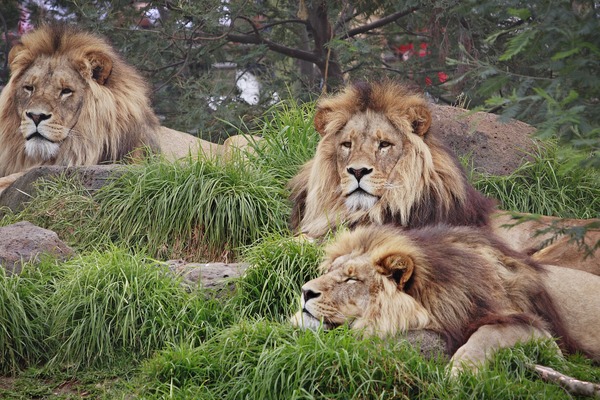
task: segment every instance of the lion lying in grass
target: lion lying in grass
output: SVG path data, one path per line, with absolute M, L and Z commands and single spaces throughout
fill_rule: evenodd
M 458 226 L 490 227 L 514 249 L 532 254 L 541 250 L 551 233 L 534 238 L 536 231 L 557 218 L 545 217 L 537 221 L 529 221 L 508 229 L 503 225 L 514 223 L 508 215 L 495 211 L 495 202 L 476 191 L 470 183 L 457 159 L 430 130 L 431 116 L 427 103 L 423 97 L 412 93 L 403 86 L 393 82 L 361 83 L 350 86 L 340 94 L 324 98 L 318 102 L 314 123 L 321 136 L 315 155 L 290 182 L 292 205 L 291 228 L 310 238 L 318 238 L 340 225 L 357 226 L 369 224 L 391 224 L 411 229 L 441 223 Z M 576 245 L 563 242 L 533 256 L 540 262 L 549 262 L 600 274 L 600 260 L 591 257 L 585 259 Z M 593 244 L 600 239 L 600 230 L 589 231 L 589 242 Z M 569 223 L 579 226 L 591 222 L 577 220 Z
M 600 361 L 600 277 L 581 271 L 537 264 L 525 256 L 510 249 L 486 230 L 469 227 L 452 227 L 440 225 L 407 230 L 378 226 L 360 227 L 352 232 L 345 232 L 326 248 L 324 260 L 320 267 L 323 275 L 306 283 L 302 288 L 301 309 L 291 320 L 299 327 L 331 329 L 344 324 L 370 335 L 386 336 L 411 330 L 427 329 L 439 332 L 445 338 L 448 353 L 452 355 L 452 372 L 456 373 L 464 368 L 477 370 L 496 350 L 535 338 L 557 337 L 561 348 L 568 353 L 581 352 L 596 361 Z

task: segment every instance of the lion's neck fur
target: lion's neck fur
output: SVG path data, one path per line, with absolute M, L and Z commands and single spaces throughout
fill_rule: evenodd
M 92 35 L 67 28 L 43 28 L 23 38 L 23 43 L 29 50 L 27 58 L 21 57 L 16 63 L 16 68 L 11 79 L 0 95 L 0 177 L 40 165 L 60 165 L 64 166 L 85 165 L 119 161 L 141 147 L 147 147 L 153 150 L 158 150 L 158 134 L 160 126 L 149 102 L 147 85 L 137 71 L 123 61 L 106 42 Z M 15 98 L 20 71 L 35 61 L 36 56 L 55 55 L 67 59 L 75 59 L 90 50 L 100 51 L 112 57 L 113 68 L 108 80 L 101 85 L 90 77 L 85 77 L 87 84 L 87 93 L 76 124 L 70 128 L 68 137 L 62 142 L 58 153 L 53 159 L 43 160 L 30 157 L 25 153 L 25 140 L 19 129 L 21 122 Z M 53 35 L 60 36 L 60 41 L 46 39 Z
M 411 142 L 407 153 L 400 161 L 386 186 L 387 191 L 373 207 L 367 210 L 351 211 L 345 206 L 338 175 L 324 173 L 323 169 L 337 170 L 334 154 L 318 149 L 314 160 L 307 164 L 295 179 L 297 186 L 301 181 L 308 182 L 301 227 L 301 231 L 309 236 L 320 237 L 341 224 L 356 225 L 367 223 L 385 224 L 390 223 L 408 228 L 412 228 L 441 223 L 452 225 L 488 226 L 489 216 L 494 207 L 494 202 L 478 192 L 469 184 L 463 171 L 457 161 L 442 144 L 433 138 L 428 138 L 426 142 L 419 138 L 409 136 L 407 140 Z M 325 148 L 326 137 L 318 146 Z

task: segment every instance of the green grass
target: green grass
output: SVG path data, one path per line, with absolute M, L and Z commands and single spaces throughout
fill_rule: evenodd
M 188 293 L 165 267 L 140 255 L 133 255 L 116 248 L 109 252 L 99 253 L 95 252 L 72 260 L 64 264 L 70 271 L 54 283 L 54 290 L 48 299 L 48 324 L 50 328 L 50 340 L 56 352 L 51 362 L 77 369 L 81 367 L 96 366 L 128 353 L 133 359 L 147 357 L 168 343 L 186 342 L 193 345 L 199 342 L 227 320 L 227 315 L 222 312 L 214 299 L 207 298 L 200 292 Z
M 565 372 L 578 372 L 570 367 L 571 362 L 558 358 L 549 342 L 532 343 L 501 351 L 480 376 L 466 373 L 456 380 L 449 379 L 445 370 L 445 361 L 441 359 L 424 359 L 416 349 L 399 340 L 370 338 L 362 339 L 344 327 L 328 332 L 298 331 L 288 326 L 264 320 L 242 322 L 222 331 L 197 347 L 177 346 L 162 351 L 144 363 L 139 376 L 142 398 L 246 399 L 457 399 L 504 398 L 508 399 L 529 398 L 562 399 L 570 398 L 560 387 L 542 381 L 526 368 L 528 364 L 539 362 Z M 581 379 L 585 376 L 573 374 Z
M 569 158 L 572 153 L 551 143 L 547 143 L 543 148 L 538 149 L 537 153 L 531 154 L 531 160 L 523 164 L 511 174 L 506 176 L 495 176 L 476 174 L 472 176 L 473 185 L 483 193 L 498 200 L 500 209 L 546 215 L 551 215 L 566 218 L 600 218 L 600 174 L 594 169 L 583 169 L 573 165 L 574 160 Z
M 154 256 L 160 258 L 185 258 L 189 260 L 231 260 L 236 258 L 236 251 L 238 247 L 252 243 L 267 233 L 286 229 L 289 210 L 282 187 L 274 184 L 271 176 L 247 163 L 242 162 L 242 157 L 227 163 L 216 160 L 183 161 L 178 163 L 151 162 L 140 168 L 133 168 L 97 193 L 96 200 L 100 205 L 98 216 L 99 229 L 110 232 L 114 242 L 134 249 L 145 248 Z
M 254 245 L 247 248 L 242 259 L 251 265 L 242 278 L 236 280 L 236 293 L 227 306 L 238 310 L 243 316 L 262 317 L 281 321 L 290 316 L 298 306 L 299 295 L 301 286 L 307 281 L 317 276 L 317 269 L 322 253 L 321 246 L 302 240 L 298 240 L 288 236 L 273 235 L 260 241 Z
M 297 308 L 301 284 L 315 276 L 322 252 L 322 245 L 294 240 L 287 228 L 289 213 L 285 184 L 313 154 L 319 137 L 312 126 L 312 105 L 290 104 L 277 105 L 264 117 L 261 129 L 249 133 L 264 136 L 249 152 L 243 151 L 227 163 L 213 159 L 187 160 L 172 165 L 158 160 L 127 168 L 121 176 L 92 196 L 71 176 L 41 183 L 39 196 L 19 214 L 7 213 L 0 226 L 24 219 L 55 231 L 80 253 L 65 263 L 46 258 L 37 266 L 27 265 L 20 276 L 0 275 L 0 372 L 9 377 L 0 378 L 0 397 L 10 399 L 122 398 L 277 399 L 466 399 L 571 398 L 557 385 L 544 382 L 526 367 L 536 361 L 581 379 L 600 382 L 600 369 L 581 357 L 557 358 L 546 343 L 529 344 L 500 352 L 480 376 L 464 375 L 454 382 L 446 377 L 444 360 L 426 360 L 413 348 L 399 340 L 362 339 L 344 327 L 330 332 L 302 332 L 285 323 Z M 592 217 L 600 215 L 598 173 L 568 168 L 559 148 L 550 146 L 509 177 L 472 176 L 474 184 L 488 195 L 499 199 L 503 208 L 559 216 Z M 168 272 L 160 260 L 180 257 L 198 261 L 210 260 L 245 261 L 252 265 L 242 277 L 231 280 L 236 292 L 213 294 L 191 290 Z

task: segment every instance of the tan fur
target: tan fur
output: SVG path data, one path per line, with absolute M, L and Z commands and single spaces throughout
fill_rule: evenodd
M 456 160 L 437 139 L 429 134 L 431 116 L 426 101 L 396 82 L 349 85 L 343 93 L 319 100 L 315 117 L 315 127 L 322 136 L 314 158 L 305 165 L 290 183 L 293 206 L 292 228 L 310 237 L 320 237 L 339 224 L 385 223 L 390 222 L 406 227 L 415 227 L 437 222 L 456 224 L 485 225 L 493 203 L 472 189 Z M 363 193 L 352 192 L 357 186 L 357 172 L 370 171 L 359 179 Z
M 143 79 L 134 68 L 125 63 L 106 41 L 96 36 L 65 25 L 43 26 L 23 36 L 20 43 L 14 46 L 9 55 L 11 78 L 0 96 L 0 177 L 19 172 L 38 165 L 87 165 L 121 160 L 143 147 L 157 149 L 158 120 L 150 106 L 147 87 Z
M 302 289 L 302 309 L 291 320 L 297 326 L 312 328 L 322 326 L 327 329 L 345 324 L 371 335 L 386 336 L 410 330 L 427 329 L 439 332 L 445 337 L 449 353 L 453 354 L 454 373 L 465 367 L 476 369 L 499 348 L 534 338 L 559 337 L 562 348 L 568 352 L 580 351 L 600 362 L 600 313 L 600 277 L 571 269 L 541 265 L 510 249 L 486 230 L 469 227 L 451 227 L 439 225 L 405 231 L 391 227 L 359 227 L 354 231 L 341 234 L 327 249 L 321 268 L 323 275 L 306 283 Z
M 456 226 L 489 226 L 514 249 L 532 254 L 542 249 L 543 239 L 549 235 L 534 237 L 543 224 L 532 221 L 509 228 L 503 226 L 515 222 L 501 212 L 495 212 L 494 202 L 486 198 L 471 186 L 455 156 L 430 132 L 431 116 L 425 99 L 412 93 L 400 84 L 388 81 L 377 83 L 361 83 L 349 86 L 339 94 L 321 99 L 318 103 L 314 121 L 316 129 L 322 136 L 314 158 L 305 164 L 290 182 L 292 209 L 291 228 L 298 234 L 311 238 L 319 238 L 340 225 L 354 226 L 373 224 L 390 224 L 410 229 L 441 223 Z M 558 245 L 534 256 L 538 262 L 550 263 L 600 274 L 600 261 L 597 256 L 584 259 L 582 250 L 572 245 L 565 252 L 563 246 Z M 352 193 L 357 184 L 357 173 L 365 193 Z M 578 220 L 578 224 L 591 222 Z M 589 240 L 592 244 L 596 235 Z

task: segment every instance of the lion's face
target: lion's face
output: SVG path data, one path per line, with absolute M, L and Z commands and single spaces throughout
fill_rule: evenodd
M 362 317 L 370 302 L 370 292 L 377 289 L 381 279 L 370 264 L 370 260 L 366 256 L 355 258 L 348 255 L 337 258 L 331 265 L 327 273 L 303 285 L 301 298 L 302 310 L 298 325 L 313 328 L 318 326 L 322 323 L 324 328 L 329 329 L 348 323 L 350 324 L 355 320 Z
M 355 114 L 335 137 L 337 170 L 339 175 L 341 192 L 348 210 L 366 210 L 372 208 L 391 185 L 391 175 L 403 154 L 404 143 L 398 129 L 394 127 L 384 115 L 371 111 L 367 111 Z
M 381 336 L 424 326 L 429 322 L 429 316 L 420 304 L 410 295 L 405 292 L 405 288 L 412 276 L 415 266 L 414 246 L 405 238 L 400 237 L 385 229 L 371 229 L 359 228 L 355 231 L 344 233 L 332 244 L 327 247 L 325 259 L 320 267 L 325 274 L 302 285 L 301 310 L 291 319 L 294 325 L 305 328 L 314 329 L 321 327 L 331 329 L 347 323 L 352 329 L 364 329 Z
M 40 57 L 21 75 L 16 85 L 16 100 L 17 110 L 21 120 L 20 131 L 25 141 L 25 151 L 28 156 L 37 159 L 48 160 L 56 156 L 59 151 L 62 142 L 70 135 L 76 135 L 75 127 L 82 109 L 86 91 L 88 87 L 81 75 L 65 60 L 54 57 Z

